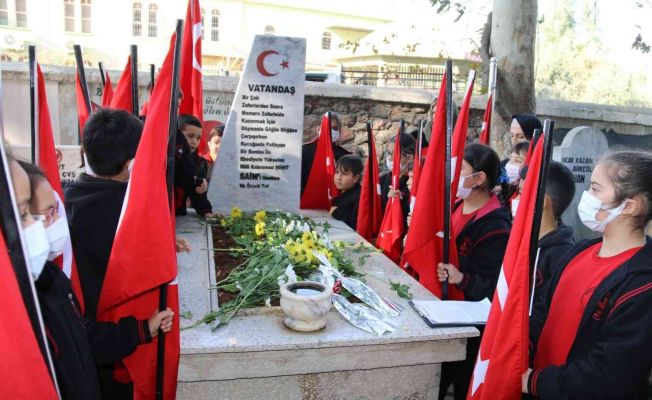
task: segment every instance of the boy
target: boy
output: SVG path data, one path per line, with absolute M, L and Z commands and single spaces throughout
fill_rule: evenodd
M 363 163 L 359 156 L 352 155 L 345 155 L 338 160 L 336 164 L 336 170 L 334 180 L 335 186 L 342 192 L 333 200 L 333 205 L 330 210 L 330 214 L 336 219 L 344 222 L 354 230 L 356 229 L 359 200 L 361 188 L 360 187 L 360 181 L 363 170 Z
M 199 119 L 191 115 L 179 115 L 178 128 L 185 138 L 191 153 L 191 157 L 193 168 L 193 173 L 194 187 L 189 192 L 185 186 L 175 186 L 175 211 L 176 215 L 186 215 L 186 202 L 189 197 L 192 206 L 200 216 L 208 218 L 213 216 L 212 211 L 212 207 L 206 196 L 207 189 L 208 167 L 207 160 L 197 154 L 202 135 L 202 125 Z
M 142 122 L 131 114 L 121 110 L 99 109 L 87 122 L 84 129 L 83 149 L 94 175 L 83 174 L 65 188 L 65 197 L 69 228 L 85 305 L 85 317 L 91 321 L 97 321 L 96 311 L 117 227 L 130 174 L 129 167 L 135 156 L 143 127 Z M 133 397 L 133 385 L 120 383 L 113 379 L 114 364 L 133 353 L 138 345 L 150 342 L 151 338 L 148 319 L 140 321 L 128 316 L 115 324 L 117 333 L 105 338 L 90 329 L 89 337 L 94 338 L 91 343 L 96 359 L 103 398 L 120 399 L 129 399 Z M 107 356 L 114 356 L 114 361 L 102 363 L 96 350 Z M 155 315 L 171 316 L 170 310 Z M 109 343 L 109 338 L 111 345 L 102 346 L 102 342 Z
M 211 129 L 209 136 L 209 140 L 208 142 L 210 163 L 215 162 L 221 143 L 222 138 L 224 131 L 224 125 L 218 125 Z
M 542 288 L 545 282 L 554 274 L 562 259 L 570 248 L 575 244 L 572 228 L 564 224 L 561 220 L 561 216 L 573 199 L 575 192 L 575 184 L 572 172 L 562 163 L 555 161 L 550 161 L 545 191 L 545 197 L 538 243 L 540 250 L 536 273 L 535 292 L 535 302 L 542 292 Z M 528 167 L 521 169 L 521 178 L 518 191 L 522 190 Z M 518 207 L 518 203 L 512 206 L 513 210 Z
M 401 204 L 404 216 L 406 220 L 404 226 L 407 227 L 407 219 L 410 209 L 410 190 L 407 185 L 409 177 L 409 172 L 413 169 L 416 144 L 415 140 L 411 135 L 405 134 L 400 135 L 401 157 L 401 164 L 400 169 L 401 175 L 399 181 L 399 188 L 390 187 L 392 175 L 392 169 L 395 141 L 395 137 L 389 140 L 387 147 L 384 153 L 384 159 L 387 169 L 380 177 L 381 199 L 381 206 L 383 214 L 387 204 L 388 198 L 392 196 L 399 196 L 401 200 Z

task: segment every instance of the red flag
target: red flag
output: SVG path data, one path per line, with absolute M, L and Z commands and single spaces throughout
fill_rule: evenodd
M 80 134 L 83 135 L 84 126 L 90 114 L 89 108 L 84 97 L 83 91 L 79 77 L 79 71 L 76 74 L 76 101 Z
M 50 114 L 46 94 L 44 78 L 39 63 L 36 67 L 37 75 L 36 79 L 37 85 L 37 111 L 38 119 L 37 123 L 38 131 L 36 148 L 37 156 L 37 165 L 42 169 L 55 192 L 55 196 L 59 205 L 58 210 L 59 218 L 67 219 L 63 199 L 64 197 L 59 172 L 59 166 L 55 149 Z M 76 266 L 73 255 L 71 242 L 69 239 L 64 248 L 64 252 L 62 257 L 55 259 L 55 263 L 59 265 L 71 281 L 73 290 L 79 302 L 83 313 L 84 305 L 82 291 Z
M 401 256 L 403 232 L 404 226 L 404 219 L 400 197 L 391 197 L 388 202 L 382 222 L 377 242 L 377 247 L 383 250 L 386 255 L 395 262 L 399 261 Z M 395 190 L 399 187 L 401 156 L 400 141 L 401 129 L 396 136 L 393 159 L 392 176 L 392 186 Z
M 413 173 L 411 186 L 410 191 L 410 195 L 411 199 L 410 204 L 410 212 L 413 211 L 418 189 L 419 182 L 424 164 L 422 158 L 424 157 L 423 150 L 423 140 L 424 134 L 420 129 L 419 135 L 413 168 Z
M 102 107 L 109 107 L 111 103 L 112 99 L 114 95 L 114 92 L 108 71 L 105 74 L 105 83 L 103 88 L 102 99 Z
M 530 245 L 537 193 L 543 150 L 543 139 L 537 145 L 533 154 L 532 165 L 522 192 L 518 210 L 512 228 L 487 323 L 481 344 L 468 395 L 468 399 L 521 399 L 521 378 L 528 366 L 528 345 L 529 325 L 528 327 Z
M 133 163 L 133 167 L 127 190 L 98 305 L 98 313 L 100 320 L 117 322 L 122 317 L 131 315 L 141 320 L 149 318 L 159 306 L 159 286 L 172 281 L 168 289 L 168 304 L 175 313 L 173 331 L 166 335 L 165 366 L 165 398 L 175 398 L 179 355 L 179 322 L 178 297 L 176 281 L 177 271 L 175 245 L 166 180 L 167 140 L 162 140 L 161 132 L 168 132 L 169 127 L 172 73 L 172 62 L 174 51 L 174 40 L 162 67 L 149 104 L 149 117 L 146 121 L 139 146 Z M 116 368 L 116 379 L 123 381 L 132 380 L 134 384 L 134 399 L 152 399 L 155 395 L 157 352 L 157 337 L 152 343 L 141 345 Z
M 116 87 L 116 89 L 109 106 L 110 108 L 123 110 L 131 113 L 133 112 L 132 85 L 131 57 L 129 56 L 125 67 Z
M 493 93 L 491 93 L 488 99 L 484 114 L 483 121 L 479 138 L 479 141 L 481 144 L 490 145 L 490 128 L 492 115 L 493 97 Z
M 441 298 L 441 285 L 436 274 L 437 264 L 443 260 L 444 197 L 445 173 L 445 146 L 446 124 L 446 79 L 444 78 L 440 90 L 432 126 L 431 143 L 419 182 L 419 187 L 401 264 L 408 263 L 413 270 L 419 275 L 419 281 L 434 294 Z M 462 299 L 462 293 L 452 284 L 449 290 L 449 299 Z M 452 264 L 458 266 L 454 240 L 450 240 L 451 245 L 450 254 Z
M 451 177 L 451 204 L 454 204 L 456 197 L 456 193 L 459 181 L 466 143 L 468 130 L 468 123 L 470 106 L 475 78 L 475 71 L 471 70 L 469 74 L 469 78 L 466 92 L 455 127 L 453 134 L 452 144 Z
M 203 122 L 203 99 L 202 76 L 202 59 L 201 42 L 202 24 L 201 11 L 199 0 L 188 0 L 188 3 L 183 36 L 180 81 L 180 88 L 183 94 L 183 97 L 180 103 L 180 113 L 193 115 Z M 207 152 L 208 135 L 204 132 L 198 148 L 198 154 L 201 155 Z
M 369 133 L 368 138 L 370 151 L 367 160 L 362 181 L 362 185 L 359 203 L 356 230 L 365 239 L 370 242 L 378 235 L 382 220 L 381 195 L 380 191 L 378 162 L 373 132 L 369 129 Z
M 0 290 L 4 299 L 2 309 L 3 322 L 0 326 L 0 353 L 3 359 L 0 365 L 0 375 L 5 384 L 0 385 L 0 398 L 7 399 L 58 399 L 57 394 L 44 359 L 41 352 L 25 308 L 22 302 L 22 298 L 2 233 L 0 231 Z
M 318 209 L 329 210 L 330 208 L 332 199 L 339 195 L 339 191 L 334 183 L 335 165 L 332 145 L 331 126 L 328 114 L 325 114 L 322 118 L 317 146 L 307 182 L 300 203 L 301 209 Z
M 537 144 L 539 137 L 538 135 L 533 135 L 532 139 L 529 144 L 527 152 L 523 163 L 523 167 L 527 167 L 530 164 L 534 149 Z

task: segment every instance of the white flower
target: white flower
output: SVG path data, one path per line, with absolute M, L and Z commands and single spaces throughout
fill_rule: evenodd
M 310 229 L 310 225 L 309 227 L 308 223 L 304 223 L 302 231 L 305 233 L 305 232 L 309 232 L 311 231 Z
M 271 307 L 271 300 L 270 298 L 266 298 L 265 301 L 265 306 L 267 307 Z
M 242 287 L 239 281 L 236 281 L 235 283 L 235 287 L 239 290 L 241 291 L 242 289 Z
M 290 283 L 292 283 L 297 282 L 297 277 L 292 265 L 293 264 L 289 264 L 285 271 L 285 276 L 287 276 L 289 284 Z

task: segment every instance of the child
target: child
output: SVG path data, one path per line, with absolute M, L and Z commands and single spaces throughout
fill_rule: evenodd
M 575 184 L 572 172 L 564 164 L 554 161 L 550 161 L 545 191 L 545 197 L 538 243 L 540 252 L 537 264 L 535 290 L 535 300 L 541 295 L 544 283 L 554 274 L 566 254 L 575 243 L 572 228 L 561 221 L 561 216 L 571 202 L 575 194 Z M 519 184 L 519 194 L 523 187 L 527 172 L 527 166 L 521 170 L 521 178 Z M 519 198 L 512 201 L 512 212 L 515 216 L 519 203 Z
M 400 196 L 403 214 L 406 219 L 409 213 L 410 203 L 410 191 L 407 186 L 408 174 L 413 168 L 415 153 L 416 142 L 412 136 L 407 134 L 400 135 L 401 159 L 399 186 L 398 188 L 391 187 L 391 178 L 395 141 L 395 137 L 389 140 L 384 154 L 384 158 L 387 171 L 380 176 L 379 181 L 381 192 L 381 204 L 382 212 L 384 213 L 389 197 Z
M 352 155 L 345 155 L 336 164 L 336 170 L 334 180 L 335 186 L 342 192 L 333 201 L 333 205 L 330 210 L 330 214 L 336 219 L 344 222 L 354 230 L 356 229 L 359 200 L 361 188 L 360 187 L 360 181 L 363 170 L 363 162 L 358 156 Z
M 224 125 L 220 125 L 214 127 L 210 132 L 208 144 L 209 150 L 209 155 L 211 162 L 215 162 L 221 143 L 222 138 L 224 130 Z
M 583 241 L 573 247 L 545 286 L 542 298 L 535 304 L 530 321 L 530 367 L 522 377 L 522 391 L 543 399 L 647 399 L 648 379 L 652 362 L 652 261 L 652 242 L 645 236 L 645 228 L 652 219 L 652 154 L 634 151 L 623 151 L 609 154 L 599 161 L 593 171 L 589 190 L 584 192 L 578 207 L 579 218 L 591 230 L 602 233 L 602 238 Z
M 508 210 L 503 207 L 497 197 L 492 191 L 499 177 L 500 161 L 495 151 L 484 145 L 475 143 L 466 145 L 457 194 L 460 201 L 455 204 L 451 220 L 458 251 L 459 265 L 439 263 L 437 272 L 439 280 L 449 282 L 463 292 L 466 301 L 477 301 L 487 298 L 492 299 L 497 282 L 511 227 L 511 218 Z M 479 348 L 481 338 L 470 338 L 467 342 L 466 357 L 464 361 L 443 364 L 442 369 L 439 399 L 444 399 L 451 382 L 454 386 L 454 399 L 465 399 Z
M 510 139 L 512 147 L 514 147 L 518 143 L 532 140 L 533 134 L 535 129 L 542 129 L 541 121 L 534 115 L 528 114 L 517 114 L 512 116 L 512 121 L 510 127 Z M 509 159 L 508 158 L 501 161 L 501 167 L 504 168 Z
M 520 171 L 525 161 L 530 144 L 529 140 L 518 143 L 512 147 L 512 150 L 510 154 L 509 161 L 505 164 L 505 169 L 508 181 L 507 183 L 514 186 L 518 186 L 518 184 L 520 177 Z
M 65 190 L 65 198 L 70 234 L 85 305 L 85 317 L 92 322 L 97 321 L 97 307 L 121 211 L 129 177 L 129 167 L 135 156 L 143 126 L 142 122 L 130 113 L 120 110 L 100 109 L 89 118 L 84 128 L 83 149 L 94 175 L 83 174 L 75 181 L 70 183 Z M 109 357 L 120 355 L 121 359 L 132 353 L 140 342 L 140 331 L 149 331 L 145 327 L 148 321 L 138 321 L 134 318 L 125 318 L 118 323 L 117 332 L 112 335 L 123 343 L 119 349 L 97 347 Z M 133 394 L 133 385 L 119 383 L 113 379 L 114 363 L 98 364 L 102 398 L 131 398 Z
M 195 184 L 191 191 L 187 191 L 185 186 L 175 187 L 175 211 L 176 215 L 186 215 L 186 202 L 189 197 L 192 206 L 200 216 L 208 218 L 212 217 L 212 207 L 208 199 L 206 194 L 208 187 L 208 164 L 206 159 L 198 155 L 197 152 L 201 139 L 202 131 L 202 125 L 198 118 L 191 115 L 180 115 L 178 123 L 179 129 L 187 141 L 191 156 L 193 168 L 193 178 Z

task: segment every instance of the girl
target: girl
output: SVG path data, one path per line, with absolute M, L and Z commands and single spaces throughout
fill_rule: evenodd
M 459 265 L 440 263 L 438 267 L 438 277 L 441 282 L 446 280 L 462 291 L 466 300 L 475 301 L 493 297 L 511 227 L 511 219 L 510 212 L 502 206 L 498 198 L 492 191 L 498 180 L 500 171 L 500 161 L 495 151 L 484 145 L 475 143 L 466 145 L 457 194 L 460 201 L 455 204 L 451 222 L 458 251 Z M 455 399 L 465 399 L 481 338 L 472 338 L 467 341 L 467 357 L 465 361 L 443 364 L 440 388 L 440 399 L 444 398 L 449 385 L 453 382 Z
M 652 218 L 652 154 L 632 151 L 611 153 L 598 162 L 592 174 L 590 189 L 584 193 L 578 207 L 579 217 L 588 228 L 603 234 L 601 238 L 578 243 L 561 262 L 563 266 L 550 279 L 544 290 L 541 300 L 536 304 L 530 321 L 531 367 L 522 378 L 522 391 L 546 399 L 646 399 L 647 380 L 652 364 L 652 243 L 646 238 L 645 227 Z

